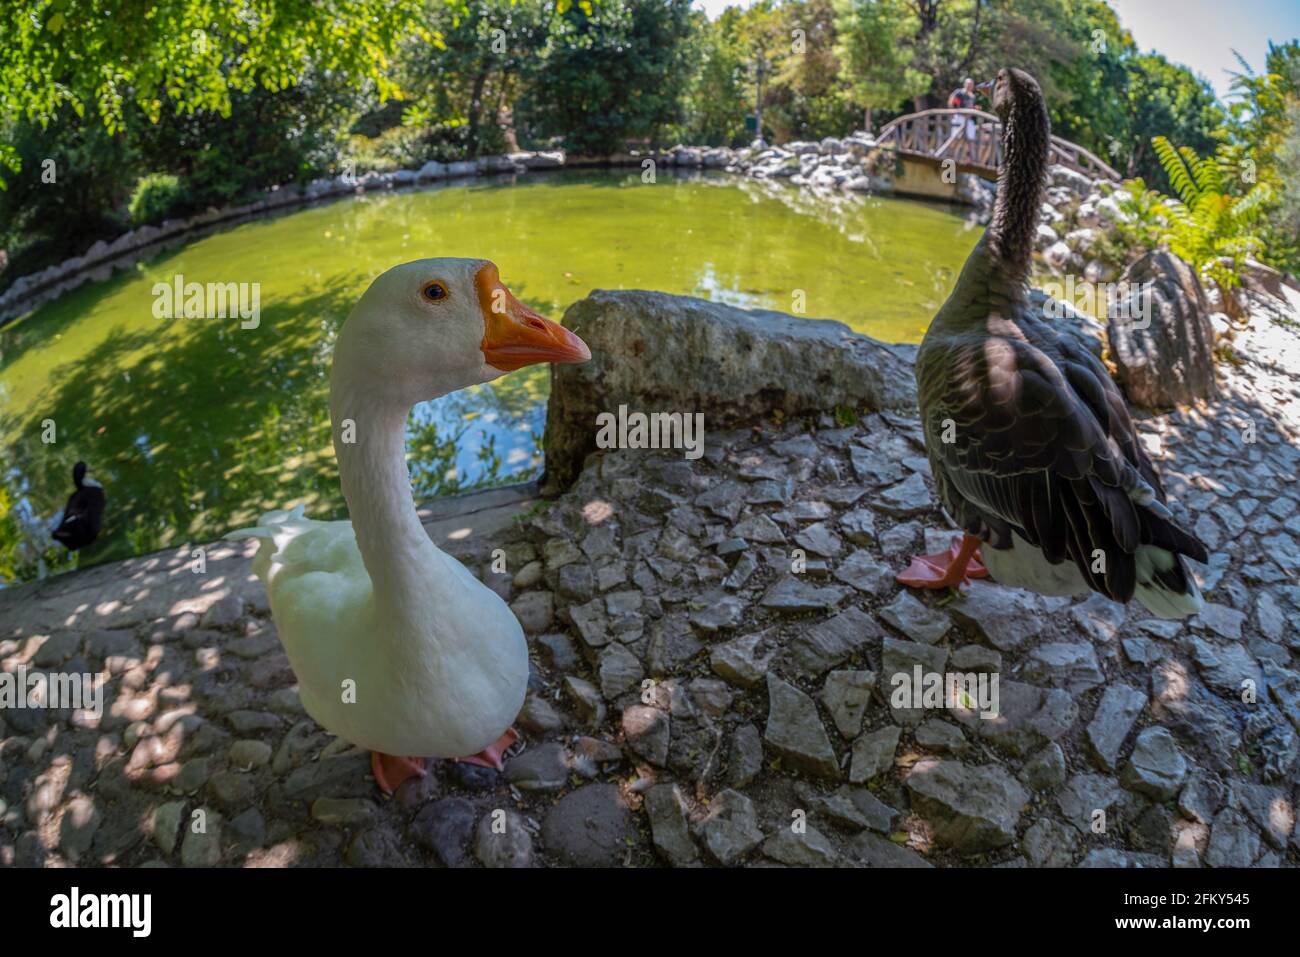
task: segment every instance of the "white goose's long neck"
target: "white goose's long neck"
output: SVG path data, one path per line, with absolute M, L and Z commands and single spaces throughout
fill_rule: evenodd
M 378 399 L 336 372 L 331 384 L 331 414 L 334 445 L 339 465 L 341 483 L 360 551 L 382 609 L 402 608 L 428 584 L 428 554 L 436 553 L 416 513 L 405 457 L 405 422 L 410 409 L 399 403 Z

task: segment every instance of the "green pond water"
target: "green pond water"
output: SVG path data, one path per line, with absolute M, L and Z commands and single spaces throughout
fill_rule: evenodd
M 71 560 L 82 565 L 218 537 L 269 509 L 303 501 L 313 517 L 344 514 L 330 438 L 327 398 L 331 342 L 354 301 L 373 278 L 394 264 L 430 256 L 490 257 L 520 300 L 554 318 L 594 288 L 651 288 L 744 306 L 796 311 L 801 293 L 806 316 L 840 319 L 857 330 L 890 341 L 918 341 L 980 233 L 952 208 L 902 200 L 848 196 L 821 197 L 785 185 L 706 175 L 643 184 L 638 173 L 561 173 L 349 198 L 228 229 L 159 255 L 103 283 L 88 284 L 0 330 L 0 442 L 5 458 L 0 498 L 0 581 L 32 574 L 20 527 L 52 522 L 71 490 L 70 467 L 83 458 L 106 488 L 108 503 L 102 537 Z M 546 367 L 535 367 L 416 408 L 409 423 L 410 462 L 417 498 L 519 480 L 541 471 L 540 444 L 549 379 Z M 257 329 L 241 329 L 239 319 L 156 319 L 152 286 L 181 273 L 187 282 L 260 282 L 261 321 Z M 50 549 L 46 560 L 55 568 L 70 564 L 62 549 Z M 56 441 L 44 442 L 52 419 Z

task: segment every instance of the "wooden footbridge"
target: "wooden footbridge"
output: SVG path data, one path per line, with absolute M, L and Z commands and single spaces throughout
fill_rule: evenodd
M 996 115 L 973 109 L 933 109 L 898 117 L 884 126 L 876 139 L 878 145 L 893 149 L 903 157 L 940 167 L 948 160 L 954 161 L 957 171 L 969 173 L 988 179 L 996 179 L 1001 155 L 1001 123 Z M 1052 136 L 1048 163 L 1062 165 L 1091 178 L 1119 181 L 1121 177 L 1115 170 L 1087 149 L 1056 136 Z

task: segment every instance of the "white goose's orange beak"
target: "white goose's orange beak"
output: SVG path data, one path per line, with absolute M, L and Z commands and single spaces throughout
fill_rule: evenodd
M 540 315 L 518 301 L 501 282 L 496 265 L 488 261 L 481 267 L 474 278 L 485 323 L 485 335 L 480 346 L 488 364 L 505 373 L 533 364 L 548 362 L 559 363 L 583 363 L 591 358 L 590 350 L 580 338 L 559 324 Z

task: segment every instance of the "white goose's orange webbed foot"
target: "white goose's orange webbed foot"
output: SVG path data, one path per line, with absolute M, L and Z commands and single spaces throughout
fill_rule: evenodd
M 907 569 L 896 576 L 896 581 L 906 586 L 939 590 L 949 588 L 959 588 L 972 580 L 986 578 L 989 573 L 983 564 L 979 553 L 980 539 L 969 534 L 956 539 L 948 551 L 931 555 L 915 556 Z
M 512 728 L 508 728 L 504 734 L 495 742 L 476 754 L 456 759 L 458 762 L 490 768 L 500 771 L 504 768 L 503 758 L 505 754 L 519 739 L 519 733 Z
M 408 778 L 427 775 L 427 759 L 389 755 L 378 752 L 372 752 L 372 772 L 379 787 L 386 793 L 392 794 Z

